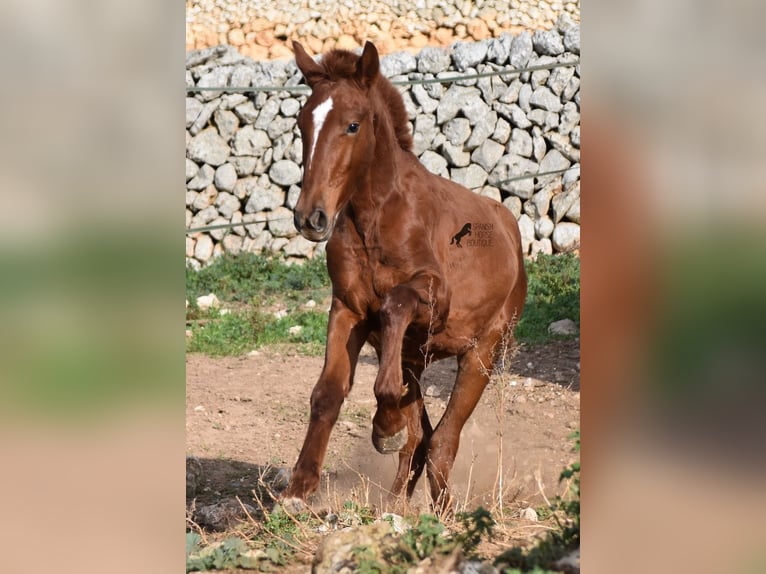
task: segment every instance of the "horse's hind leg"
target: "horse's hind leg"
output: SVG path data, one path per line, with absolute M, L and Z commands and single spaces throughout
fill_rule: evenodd
M 418 480 L 424 470 L 428 445 L 433 431 L 424 404 L 419 382 L 424 367 L 423 363 L 403 363 L 402 368 L 406 394 L 401 400 L 400 405 L 402 411 L 407 420 L 408 437 L 405 445 L 399 452 L 399 464 L 396 476 L 391 491 L 392 495 L 398 497 L 406 490 L 407 497 L 411 496 Z
M 455 386 L 445 411 L 434 431 L 429 444 L 427 458 L 427 472 L 432 501 L 437 512 L 450 511 L 452 504 L 449 488 L 449 478 L 458 450 L 461 430 L 477 404 L 489 380 L 492 367 L 494 345 L 479 344 L 458 358 L 458 372 Z

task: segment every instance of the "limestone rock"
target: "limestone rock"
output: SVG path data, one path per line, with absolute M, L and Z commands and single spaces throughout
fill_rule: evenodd
M 464 168 L 453 168 L 451 171 L 451 179 L 455 182 L 473 190 L 477 189 L 484 185 L 487 180 L 488 175 L 486 171 L 476 164 L 472 164 Z
M 556 56 L 564 52 L 564 45 L 563 40 L 558 31 L 554 29 L 555 30 L 536 30 L 532 37 L 533 48 L 538 54 L 552 56 Z
M 564 48 L 569 51 L 575 54 L 580 54 L 580 26 L 573 26 L 566 30 L 564 34 L 563 41 Z
M 561 221 L 571 208 L 579 197 L 579 185 L 567 191 L 557 194 L 552 198 L 551 202 L 553 218 L 554 223 Z
M 234 166 L 230 163 L 224 163 L 215 170 L 213 182 L 216 188 L 220 191 L 232 191 L 237 181 L 237 174 Z
M 285 159 L 275 162 L 271 167 L 269 171 L 270 180 L 279 185 L 287 187 L 294 184 L 301 182 L 302 176 L 301 170 L 299 166 L 293 162 Z
M 198 99 L 190 97 L 186 97 L 186 128 L 189 128 L 194 122 L 199 115 L 202 109 L 203 105 Z
M 491 61 L 499 65 L 503 65 L 507 62 L 510 55 L 510 50 L 513 36 L 507 33 L 501 34 L 501 36 L 490 41 L 488 49 L 487 58 Z
M 441 99 L 437 108 L 436 113 L 437 123 L 441 125 L 450 120 L 456 117 L 461 108 L 469 101 L 480 96 L 480 92 L 477 88 L 454 85 L 452 85 L 445 93 Z
M 468 118 L 458 117 L 447 122 L 443 129 L 444 134 L 452 145 L 459 146 L 466 142 L 472 132 Z
M 485 142 L 475 150 L 471 156 L 472 160 L 483 168 L 487 172 L 491 172 L 499 160 L 503 155 L 505 150 L 504 146 L 491 140 L 485 140 Z
M 238 181 L 237 186 L 241 184 L 246 185 L 249 189 L 249 198 L 245 206 L 245 213 L 255 213 L 267 210 L 272 210 L 283 205 L 286 193 L 273 185 L 266 185 L 262 178 L 246 178 L 248 179 Z
M 388 557 L 397 552 L 399 543 L 389 522 L 382 521 L 367 525 L 333 532 L 324 538 L 317 549 L 312 565 L 312 574 L 323 574 L 350 573 L 358 571 L 360 566 L 353 550 L 364 547 L 369 558 L 383 564 L 389 563 Z
M 218 109 L 213 112 L 213 121 L 217 128 L 220 135 L 227 141 L 234 135 L 239 127 L 239 119 L 233 111 Z
M 522 250 L 523 254 L 528 254 L 530 246 L 535 237 L 534 222 L 526 214 L 522 214 L 518 221 L 521 236 Z
M 487 54 L 489 45 L 486 41 L 480 41 L 478 42 L 458 42 L 453 47 L 452 58 L 457 69 L 461 72 L 473 67 L 483 61 Z
M 306 239 L 302 235 L 297 235 L 291 239 L 283 248 L 284 253 L 288 256 L 299 257 L 310 257 L 316 248 L 317 244 Z
M 187 189 L 196 190 L 201 190 L 206 188 L 212 184 L 213 182 L 215 170 L 211 166 L 204 164 L 197 172 L 197 173 L 193 179 L 187 183 Z
M 510 47 L 509 62 L 513 68 L 522 68 L 526 66 L 533 53 L 533 47 L 532 38 L 528 31 L 524 31 L 513 39 Z
M 192 138 L 187 148 L 187 155 L 191 160 L 201 163 L 206 163 L 212 166 L 218 166 L 224 163 L 230 154 L 230 150 L 224 139 L 220 136 L 215 128 L 211 127 L 200 132 Z
M 220 192 L 216 198 L 215 203 L 219 213 L 227 220 L 231 220 L 231 219 L 235 212 L 239 211 L 241 207 L 239 198 L 227 192 Z
M 417 70 L 417 62 L 414 56 L 406 52 L 396 52 L 382 57 L 380 61 L 380 70 L 383 75 L 388 78 L 408 73 Z
M 432 173 L 446 177 L 448 175 L 447 160 L 442 156 L 437 153 L 430 150 L 427 150 L 421 155 L 420 160 L 423 165 Z
M 197 297 L 196 302 L 197 307 L 202 311 L 206 311 L 212 308 L 217 308 L 220 306 L 220 302 L 216 295 L 212 293 Z
M 186 180 L 187 182 L 196 176 L 199 170 L 199 166 L 194 162 L 187 158 L 186 161 L 185 170 Z
M 538 521 L 538 517 L 537 513 L 533 507 L 527 507 L 520 512 L 520 519 L 536 522 Z
M 560 252 L 567 252 L 578 248 L 580 243 L 580 226 L 572 222 L 559 222 L 555 227 L 552 236 L 552 242 L 555 249 Z
M 535 221 L 535 233 L 538 238 L 542 239 L 550 237 L 554 229 L 554 224 L 552 220 L 548 217 L 544 216 Z
M 424 73 L 438 74 L 440 72 L 445 71 L 450 67 L 451 59 L 450 55 L 447 50 L 440 48 L 427 46 L 420 51 L 417 64 L 417 68 L 419 72 Z
M 530 99 L 530 105 L 539 108 L 552 112 L 560 112 L 563 107 L 560 100 L 549 88 L 542 86 L 535 89 Z
M 293 237 L 298 233 L 293 222 L 293 214 L 291 210 L 285 207 L 280 206 L 267 214 L 268 228 L 274 237 Z
M 548 328 L 548 332 L 555 335 L 576 335 L 579 331 L 576 324 L 573 320 L 567 318 L 557 321 L 551 323 Z
M 265 130 L 258 130 L 250 125 L 246 125 L 237 131 L 233 139 L 232 147 L 232 151 L 235 156 L 250 156 L 261 157 L 272 145 L 268 135 Z
M 253 507 L 236 499 L 229 499 L 218 503 L 201 506 L 195 510 L 193 517 L 194 521 L 201 526 L 217 531 L 223 531 L 229 529 L 249 520 L 248 514 L 251 516 L 258 516 L 258 511 Z

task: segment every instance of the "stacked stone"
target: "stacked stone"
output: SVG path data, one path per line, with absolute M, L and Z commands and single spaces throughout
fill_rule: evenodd
M 443 78 L 445 82 L 400 86 L 413 129 L 415 153 L 429 170 L 503 203 L 518 219 L 526 255 L 574 250 L 579 246 L 580 179 L 579 174 L 580 121 L 579 64 L 505 75 L 448 81 L 450 77 L 578 61 L 579 55 L 579 26 L 562 16 L 553 30 L 520 33 L 474 43 L 457 43 L 449 48 L 426 47 L 417 55 L 401 52 L 382 57 L 381 72 L 394 81 Z M 293 89 L 246 94 L 222 91 L 200 91 L 187 93 L 186 226 L 192 228 L 225 224 L 249 224 L 187 235 L 186 253 L 189 264 L 198 266 L 225 252 L 249 251 L 279 253 L 290 258 L 312 257 L 325 247 L 305 240 L 293 229 L 292 212 L 300 193 L 302 144 L 295 119 L 309 92 Z M 296 88 L 303 80 L 293 61 L 253 62 L 227 45 L 187 54 L 187 87 L 273 86 Z M 523 175 L 562 170 L 561 174 L 515 179 Z
M 264 0 L 186 0 L 187 21 L 186 36 L 187 51 L 225 44 L 234 45 L 242 54 L 258 60 L 283 58 L 290 55 L 289 40 L 298 38 L 317 54 L 333 47 L 351 48 L 362 45 L 365 40 L 372 40 L 386 53 L 398 50 L 418 50 L 426 45 L 447 46 L 458 40 L 481 40 L 498 36 L 504 32 L 518 32 L 523 30 L 552 29 L 559 15 L 566 14 L 576 21 L 580 20 L 579 4 L 577 0 L 438 0 L 372 0 L 362 3 L 352 0 Z

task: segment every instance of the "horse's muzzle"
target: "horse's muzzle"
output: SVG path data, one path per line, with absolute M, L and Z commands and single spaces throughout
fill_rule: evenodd
M 308 240 L 317 242 L 322 241 L 328 238 L 331 232 L 330 220 L 327 216 L 326 212 L 321 208 L 315 208 L 308 217 L 304 217 L 302 213 L 296 209 L 294 213 L 294 224 L 297 230 Z

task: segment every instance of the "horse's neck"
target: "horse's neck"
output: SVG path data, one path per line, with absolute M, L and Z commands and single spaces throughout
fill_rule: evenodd
M 371 241 L 376 242 L 376 236 L 384 205 L 390 200 L 392 195 L 401 193 L 399 182 L 399 166 L 403 152 L 396 141 L 391 138 L 377 138 L 376 152 L 368 173 L 352 196 L 350 214 L 357 230 L 364 243 Z

